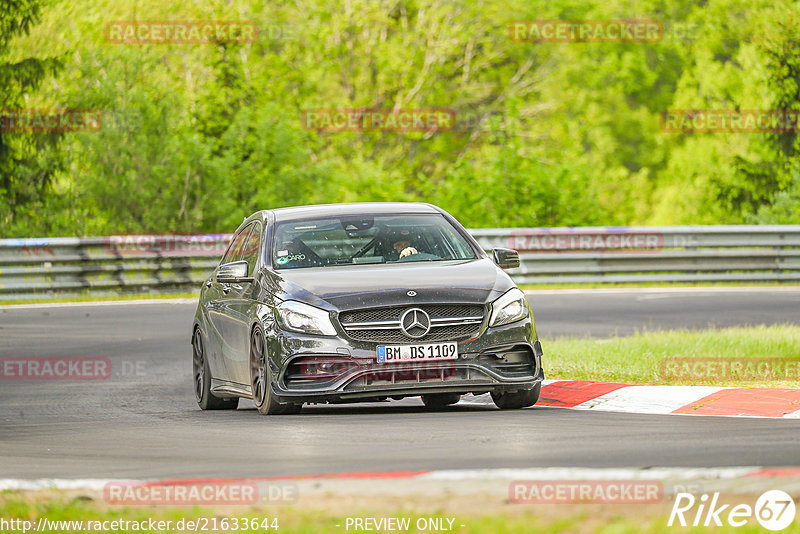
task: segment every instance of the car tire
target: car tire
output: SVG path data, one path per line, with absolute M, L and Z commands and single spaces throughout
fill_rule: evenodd
M 436 394 L 422 395 L 421 398 L 426 408 L 433 409 L 442 409 L 450 405 L 456 404 L 461 398 L 461 394 L 446 393 L 444 394 Z
M 302 405 L 298 404 L 280 404 L 273 394 L 271 385 L 272 381 L 272 372 L 268 363 L 267 351 L 264 336 L 260 328 L 256 327 L 252 331 L 250 346 L 250 367 L 251 389 L 254 403 L 260 414 L 265 415 L 272 415 L 295 414 L 300 412 Z
M 524 390 L 513 392 L 492 392 L 491 395 L 493 401 L 497 407 L 503 410 L 510 409 L 519 409 L 532 406 L 539 400 L 541 389 L 541 381 L 531 390 Z
M 195 397 L 199 407 L 203 410 L 235 410 L 238 406 L 239 398 L 221 398 L 214 396 L 210 390 L 211 376 L 206 352 L 200 329 L 196 327 L 192 342 L 193 352 L 193 372 Z

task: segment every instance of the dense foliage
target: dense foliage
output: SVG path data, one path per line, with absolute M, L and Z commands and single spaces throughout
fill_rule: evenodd
M 255 209 L 307 203 L 378 200 L 421 200 L 437 203 L 472 227 L 661 224 L 800 223 L 800 140 L 796 133 L 671 133 L 661 130 L 660 112 L 670 109 L 800 109 L 800 4 L 787 0 L 636 0 L 556 0 L 331 0 L 188 2 L 93 0 L 0 0 L 0 109 L 101 109 L 103 121 L 100 130 L 54 133 L 0 131 L 0 235 L 92 235 L 125 232 L 228 232 Z M 523 43 L 509 38 L 510 22 L 533 19 L 651 19 L 664 22 L 665 38 L 655 43 Z M 300 116 L 308 108 L 448 108 L 456 112 L 456 129 L 437 132 L 321 132 L 305 129 Z M 200 44 L 128 44 L 108 42 L 106 24 L 128 20 L 250 20 L 260 27 L 255 41 Z

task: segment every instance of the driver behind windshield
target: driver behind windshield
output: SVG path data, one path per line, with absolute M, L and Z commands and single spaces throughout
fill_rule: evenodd
M 279 222 L 276 227 L 273 239 L 273 261 L 276 269 L 287 269 L 354 264 L 374 264 L 398 262 L 440 261 L 458 259 L 473 259 L 475 256 L 467 241 L 439 214 L 379 215 L 341 218 L 337 217 Z
M 406 240 L 399 240 L 401 241 L 396 241 L 393 245 L 394 250 L 399 254 L 398 259 L 406 257 L 414 254 L 418 254 L 418 250 L 416 248 L 412 247 L 410 241 Z

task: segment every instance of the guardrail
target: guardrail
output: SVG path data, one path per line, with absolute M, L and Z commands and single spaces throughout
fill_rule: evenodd
M 112 295 L 128 292 L 194 291 L 216 265 L 226 249 L 231 234 L 195 235 L 115 236 L 87 238 L 45 238 L 0 240 L 0 299 L 18 299 L 45 298 L 84 293 L 96 295 Z
M 472 233 L 486 250 L 500 246 L 518 249 L 521 254 L 521 267 L 510 272 L 517 283 L 611 283 L 652 282 L 780 282 L 800 280 L 800 225 L 732 225 L 726 226 L 615 227 L 486 229 L 476 230 Z
M 475 229 L 470 231 L 486 251 L 495 247 L 514 248 L 521 252 L 521 267 L 508 271 L 517 282 L 529 284 L 659 282 L 780 282 L 800 280 L 800 225 L 774 226 L 701 226 Z M 187 236 L 115 236 L 92 238 L 45 238 L 0 240 L 0 299 L 46 298 L 85 292 L 98 295 L 126 292 L 194 291 L 217 264 L 227 245 L 230 234 Z

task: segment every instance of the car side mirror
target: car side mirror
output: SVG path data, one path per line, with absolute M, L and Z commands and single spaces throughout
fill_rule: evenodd
M 519 254 L 516 250 L 503 248 L 494 248 L 492 252 L 493 254 L 493 259 L 496 264 L 503 269 L 510 269 L 520 267 L 520 261 Z
M 231 283 L 249 281 L 253 281 L 252 277 L 248 278 L 249 267 L 247 261 L 242 260 L 242 261 L 233 262 L 220 265 L 217 269 L 216 276 L 217 281 L 221 283 Z

